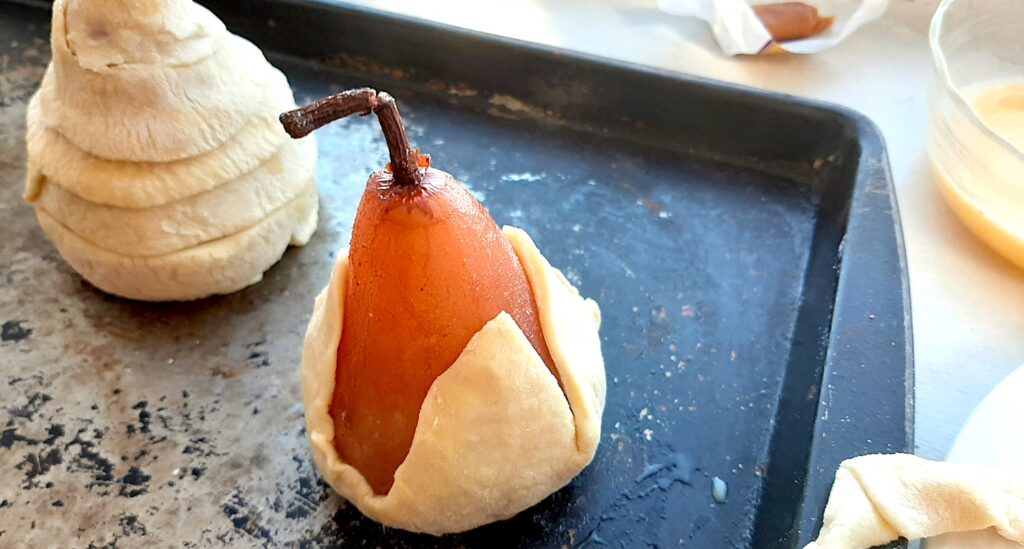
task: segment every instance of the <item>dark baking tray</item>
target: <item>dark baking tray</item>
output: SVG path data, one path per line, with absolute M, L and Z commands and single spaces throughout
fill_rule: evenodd
M 912 364 L 903 242 L 885 150 L 877 129 L 861 115 L 841 108 L 581 55 L 336 3 L 244 0 L 206 2 L 231 29 L 255 41 L 288 76 L 301 102 L 352 86 L 376 86 L 398 97 L 415 143 L 480 196 L 498 222 L 526 228 L 553 264 L 603 307 L 602 335 L 609 387 L 602 444 L 592 465 L 567 487 L 509 521 L 438 539 L 382 528 L 339 500 L 310 471 L 309 460 L 295 413 L 299 340 L 315 293 L 325 283 L 336 251 L 346 245 L 358 196 L 368 173 L 385 162 L 384 145 L 372 120 L 349 120 L 320 132 L 321 225 L 309 246 L 289 251 L 262 284 L 234 295 L 181 305 L 144 305 L 106 297 L 80 283 L 73 291 L 124 330 L 146 331 L 147 342 L 122 353 L 146 378 L 135 392 L 171 395 L 193 387 L 192 403 L 231 407 L 269 374 L 240 373 L 217 398 L 199 389 L 202 374 L 174 375 L 148 363 L 172 356 L 189 334 L 203 334 L 199 366 L 246 352 L 272 367 L 269 376 L 290 390 L 256 416 L 233 413 L 210 437 L 246 431 L 266 442 L 259 453 L 286 457 L 246 461 L 245 449 L 225 444 L 206 458 L 204 469 L 241 459 L 267 487 L 241 488 L 213 477 L 200 493 L 215 504 L 213 516 L 196 516 L 179 501 L 153 496 L 148 516 L 168 512 L 210 524 L 194 541 L 379 547 L 574 546 L 800 547 L 815 537 L 835 469 L 843 459 L 866 453 L 909 451 L 912 437 Z M 46 35 L 45 11 L 2 5 L 0 35 L 37 39 Z M 16 225 L 49 253 L 27 208 L 21 207 Z M 148 534 L 173 545 L 191 539 L 186 535 L 154 530 Z M 729 485 L 725 503 L 712 499 L 713 476 Z M 183 437 L 152 442 L 178 452 L 188 450 Z M 280 501 L 297 491 L 306 502 L 299 511 Z M 94 497 L 107 514 L 127 505 Z M 19 46 L 4 39 L 0 51 L 17 56 Z M 56 289 L 35 285 L 30 291 L 50 294 Z

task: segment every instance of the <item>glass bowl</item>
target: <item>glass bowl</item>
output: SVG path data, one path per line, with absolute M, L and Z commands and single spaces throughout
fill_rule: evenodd
M 933 18 L 928 37 L 937 76 L 931 88 L 929 154 L 936 182 L 949 205 L 966 226 L 988 245 L 1024 269 L 1024 0 L 943 0 Z

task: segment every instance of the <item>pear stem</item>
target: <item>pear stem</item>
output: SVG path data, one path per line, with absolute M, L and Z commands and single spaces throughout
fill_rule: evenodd
M 371 113 L 376 114 L 388 147 L 390 158 L 390 170 L 394 177 L 395 184 L 402 186 L 420 185 L 423 176 L 419 168 L 419 152 L 412 148 L 394 98 L 386 92 L 378 92 L 370 88 L 359 88 L 340 92 L 280 115 L 279 119 L 286 132 L 293 138 L 299 139 L 328 124 L 337 120 L 354 114 L 367 115 Z

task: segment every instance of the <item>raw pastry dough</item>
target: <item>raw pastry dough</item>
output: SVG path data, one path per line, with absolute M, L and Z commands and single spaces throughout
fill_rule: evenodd
M 433 383 L 422 406 L 410 452 L 396 472 L 394 485 L 386 496 L 375 496 L 362 474 L 341 461 L 333 445 L 334 425 L 329 411 L 334 389 L 337 349 L 341 331 L 348 253 L 340 254 L 329 284 L 317 299 L 306 336 L 302 367 L 302 381 L 307 427 L 315 463 L 329 484 L 369 517 L 389 526 L 437 535 L 462 531 L 516 515 L 565 485 L 591 462 L 599 442 L 606 385 L 599 335 L 600 313 L 596 302 L 580 297 L 559 271 L 551 267 L 525 232 L 507 226 L 504 231 L 524 268 L 537 302 L 544 336 L 564 386 L 564 391 L 509 314 L 502 312 L 476 333 L 454 364 Z
M 40 89 L 30 102 L 27 118 L 28 170 L 25 197 L 35 207 L 40 224 L 65 259 L 92 284 L 111 293 L 140 300 L 185 300 L 234 291 L 260 280 L 263 272 L 280 258 L 289 244 L 304 245 L 317 227 L 316 141 L 291 141 L 277 122 L 277 115 L 296 106 L 285 76 L 269 64 L 256 46 L 228 32 L 213 14 L 190 0 L 56 0 L 53 7 L 51 45 L 54 55 Z
M 106 54 L 126 33 L 115 31 L 115 26 L 128 24 L 125 16 L 132 2 L 125 0 L 112 0 L 96 3 L 91 0 L 63 0 L 53 5 L 51 45 L 53 60 L 39 91 L 43 117 L 46 125 L 58 131 L 81 149 L 93 155 L 114 160 L 163 162 L 182 159 L 214 149 L 240 130 L 248 120 L 260 112 L 271 67 L 255 45 L 226 31 L 222 26 L 204 30 L 217 32 L 209 38 L 209 47 L 202 58 L 187 64 L 176 64 L 157 59 L 155 64 L 116 64 L 114 58 L 105 59 L 109 64 L 93 59 Z M 207 11 L 190 0 L 144 0 L 152 9 L 136 13 L 149 18 L 138 22 L 141 31 L 160 40 L 172 34 L 180 16 Z M 68 32 L 75 29 L 94 38 L 80 43 L 77 50 L 71 51 Z M 194 6 L 194 10 L 179 9 L 186 4 Z M 80 64 L 80 59 L 93 60 L 87 65 Z M 130 45 L 115 45 L 123 50 Z
M 82 239 L 43 210 L 36 209 L 38 222 L 70 265 L 92 284 L 109 293 L 147 301 L 192 300 L 215 294 L 229 293 L 260 281 L 264 272 L 280 259 L 288 245 L 301 245 L 308 241 L 316 227 L 317 198 L 315 185 L 308 185 L 307 191 L 253 227 L 223 238 L 164 255 L 145 257 L 123 256 L 98 247 Z
M 316 186 L 313 169 L 316 159 L 315 141 L 291 140 L 284 144 L 277 154 L 256 169 L 234 180 L 228 181 L 208 191 L 173 202 L 147 208 L 121 208 L 91 203 L 59 185 L 47 185 L 45 176 L 38 174 L 36 207 L 61 220 L 62 225 L 93 245 L 119 254 L 133 256 L 149 256 L 165 254 L 233 234 L 253 226 L 309 188 Z
M 88 0 L 88 2 L 69 2 L 66 7 L 66 48 L 78 56 L 78 63 L 88 69 L 99 71 L 126 65 L 156 65 L 175 66 L 193 64 L 212 54 L 217 48 L 216 39 L 225 35 L 226 30 L 222 22 L 205 8 L 192 2 L 164 2 L 160 0 Z
M 993 527 L 1004 538 L 1024 544 L 1024 475 L 1009 475 L 973 465 L 930 461 L 910 455 L 896 454 L 892 455 L 869 455 L 846 460 L 840 465 L 824 515 L 824 523 L 817 540 L 808 545 L 805 549 L 865 549 L 890 542 L 901 537 L 913 540 L 951 532 L 983 529 Z
M 28 110 L 27 147 L 30 159 L 37 162 L 50 179 L 59 180 L 64 188 L 91 202 L 127 208 L 147 208 L 182 199 L 211 189 L 224 182 L 235 179 L 255 169 L 278 152 L 285 142 L 292 141 L 280 128 L 278 114 L 295 106 L 292 93 L 283 74 L 274 69 L 271 76 L 272 91 L 258 116 L 254 117 L 237 133 L 219 147 L 206 153 L 173 162 L 134 162 L 111 160 L 88 154 L 77 147 L 69 140 L 43 123 L 38 94 L 31 99 Z M 33 199 L 34 190 L 30 187 L 25 198 Z

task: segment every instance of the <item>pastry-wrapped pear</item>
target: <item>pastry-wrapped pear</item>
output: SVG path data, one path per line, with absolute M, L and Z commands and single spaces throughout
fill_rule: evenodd
M 41 226 L 67 261 L 92 284 L 113 294 L 140 300 L 185 300 L 234 291 L 260 280 L 263 272 L 279 259 L 288 245 L 303 245 L 315 230 L 317 214 L 315 171 L 316 143 L 291 141 L 276 122 L 277 113 L 295 106 L 285 75 L 270 65 L 256 46 L 228 32 L 214 15 L 191 0 L 56 0 L 53 7 L 51 46 L 54 57 L 28 110 L 28 179 L 25 197 L 34 206 Z
M 601 316 L 595 302 L 583 299 L 546 261 L 524 232 L 510 228 L 501 231 L 483 207 L 451 175 L 430 166 L 430 160 L 410 146 L 392 97 L 369 89 L 351 90 L 281 116 L 290 134 L 297 138 L 338 117 L 356 113 L 377 113 L 391 154 L 391 164 L 370 176 L 356 216 L 350 249 L 340 255 L 330 283 L 318 299 L 307 334 L 302 366 L 307 425 L 316 463 L 330 484 L 369 516 L 390 526 L 436 534 L 461 531 L 517 514 L 566 484 L 592 459 L 599 440 L 605 383 L 598 331 Z

